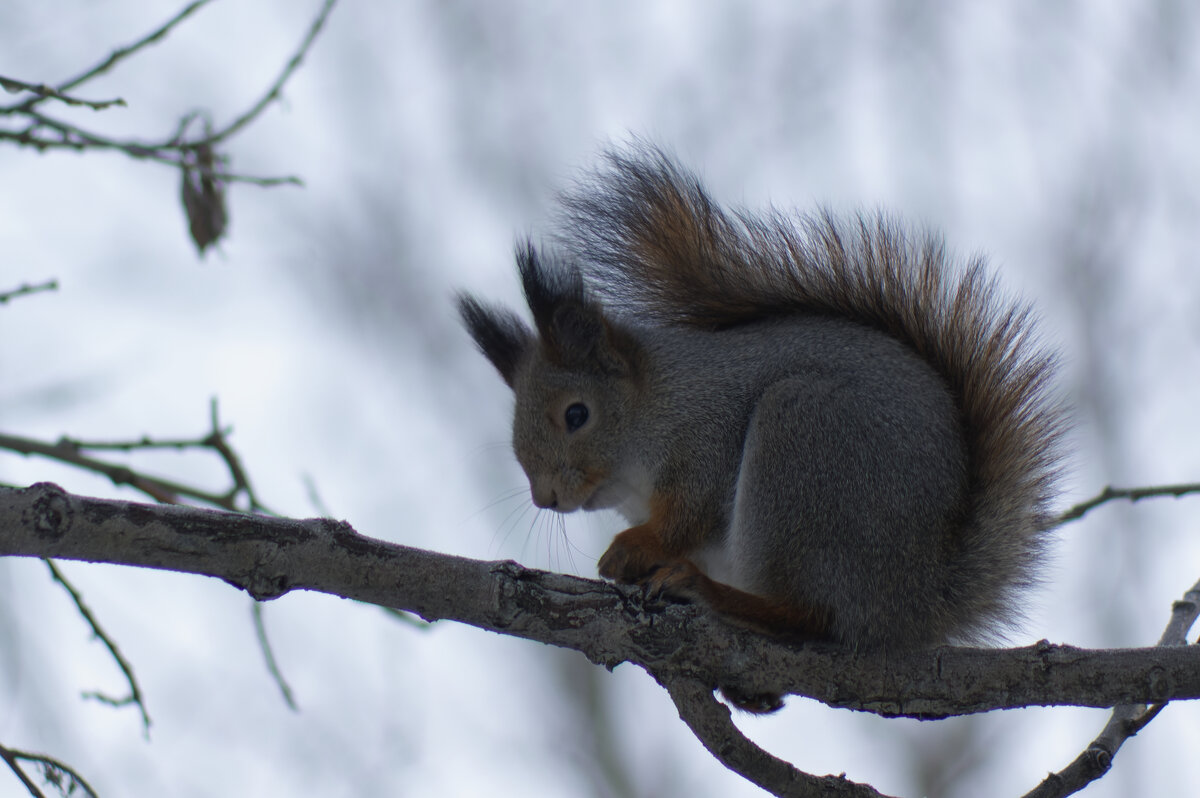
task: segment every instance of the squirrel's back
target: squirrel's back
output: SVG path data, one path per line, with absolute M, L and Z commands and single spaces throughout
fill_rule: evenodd
M 1063 416 L 1047 391 L 1054 358 L 1036 344 L 1030 310 L 1003 297 L 978 257 L 956 271 L 938 236 L 911 234 L 883 214 L 861 214 L 842 221 L 827 213 L 793 218 L 776 212 L 760 216 L 718 208 L 694 177 L 657 149 L 642 147 L 629 151 L 609 151 L 605 167 L 565 198 L 560 241 L 581 268 L 587 285 L 614 312 L 668 327 L 718 331 L 785 316 L 830 316 L 878 330 L 901 342 L 941 377 L 956 412 L 965 454 L 965 499 L 938 567 L 944 569 L 942 605 L 950 615 L 940 626 L 961 640 L 983 637 L 1017 618 L 1014 594 L 1036 578 L 1058 472 L 1057 447 Z

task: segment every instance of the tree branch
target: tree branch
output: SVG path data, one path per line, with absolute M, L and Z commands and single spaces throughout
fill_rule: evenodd
M 45 798 L 44 794 L 21 769 L 20 762 L 25 761 L 41 767 L 43 780 L 57 788 L 61 795 L 73 795 L 78 788 L 87 798 L 97 798 L 97 794 L 83 777 L 67 765 L 49 756 L 10 748 L 0 745 L 0 759 L 7 763 L 33 798 Z
M 708 751 L 725 766 L 775 795 L 799 798 L 829 798 L 833 796 L 848 798 L 887 798 L 868 785 L 853 782 L 842 776 L 817 777 L 800 771 L 789 763 L 766 752 L 742 734 L 732 721 L 729 708 L 715 699 L 712 688 L 695 678 L 668 676 L 661 680 L 679 711 L 680 716 Z
M 54 291 L 58 289 L 58 284 L 57 280 L 50 280 L 40 284 L 23 284 L 12 290 L 0 292 L 0 305 L 5 304 L 11 300 L 18 297 L 46 291 Z
M 256 104 L 224 128 L 209 135 L 191 146 L 212 146 L 232 136 L 250 123 L 272 103 L 281 97 L 284 85 L 303 61 L 316 38 L 324 27 L 325 23 L 337 0 L 325 0 L 321 9 L 310 26 L 305 37 L 276 80 Z
M 1051 774 L 1024 798 L 1064 798 L 1079 791 L 1108 772 L 1118 751 L 1126 740 L 1135 735 L 1159 714 L 1166 704 L 1161 702 L 1150 706 L 1142 704 L 1126 704 L 1115 707 L 1109 720 L 1101 732 L 1084 751 L 1063 770 Z M 1197 582 L 1181 599 L 1173 604 L 1171 616 L 1157 646 L 1183 646 L 1187 644 L 1187 634 L 1200 612 L 1200 582 Z
M 671 691 L 686 722 L 722 762 L 781 795 L 871 795 L 862 785 L 804 775 L 747 742 L 708 693 L 719 685 L 749 693 L 780 692 L 809 696 L 827 704 L 892 716 L 931 718 L 1034 705 L 1112 706 L 1200 698 L 1200 646 L 1091 651 L 1046 643 L 1010 650 L 947 648 L 872 658 L 832 645 L 790 646 L 721 622 L 700 607 L 650 602 L 639 589 L 525 568 L 513 562 L 485 562 L 406 547 L 360 536 L 347 523 L 321 519 L 293 520 L 169 505 L 161 506 L 75 496 L 48 482 L 22 489 L 0 488 L 0 556 L 37 556 L 141 566 L 217 577 L 265 601 L 295 590 L 312 590 L 415 613 L 428 620 L 453 620 L 496 632 L 576 650 L 610 669 L 626 661 L 640 666 Z
M 0 488 L 0 555 L 50 557 L 156 568 L 218 577 L 265 601 L 295 590 L 312 590 L 413 612 L 428 620 L 453 620 L 493 631 L 577 650 L 607 668 L 630 661 L 655 674 L 676 674 L 756 693 L 778 691 L 809 696 L 830 705 L 892 716 L 932 718 L 1035 705 L 1110 706 L 1200 698 L 1200 647 L 1088 650 L 1046 643 L 1015 649 L 944 648 L 874 659 L 834 646 L 792 647 L 718 621 L 697 607 L 651 602 L 636 588 L 525 568 L 510 561 L 486 562 L 420 550 L 360 536 L 347 523 L 323 519 L 296 520 L 74 496 L 47 482 L 22 489 Z
M 106 633 L 85 603 L 79 591 L 70 583 L 51 559 L 44 559 L 53 579 L 63 587 L 76 605 L 77 610 L 91 629 L 94 636 L 104 644 L 125 678 L 130 690 L 129 696 L 117 700 L 97 691 L 85 693 L 85 697 L 92 698 L 108 705 L 118 707 L 133 703 L 139 708 L 143 722 L 143 732 L 148 738 L 151 721 L 139 686 L 131 665 L 123 655 L 113 639 Z
M 1169 496 L 1177 498 L 1190 494 L 1200 493 L 1200 483 L 1187 483 L 1182 484 L 1126 489 L 1106 486 L 1097 496 L 1071 507 L 1056 519 L 1055 526 L 1079 519 L 1098 506 L 1117 499 L 1126 499 L 1133 503 L 1147 498 Z
M 119 62 L 143 48 L 164 38 L 170 30 L 200 8 L 213 0 L 195 0 L 163 25 L 127 47 L 116 48 L 106 59 L 77 76 L 58 85 L 56 91 L 62 93 L 74 88 L 93 78 L 105 73 Z M 52 95 L 40 95 L 13 106 L 0 108 L 0 114 L 17 113 L 25 112 L 31 109 L 39 102 Z
M 0 118 L 9 123 L 0 127 L 0 140 L 42 151 L 63 149 L 79 151 L 104 149 L 120 151 L 132 158 L 163 163 L 182 170 L 181 197 L 191 236 L 201 256 L 224 237 L 229 223 L 224 189 L 227 183 L 240 182 L 266 187 L 286 184 L 303 185 L 297 176 L 265 177 L 236 174 L 224 169 L 229 157 L 217 149 L 256 120 L 271 105 L 282 98 L 285 85 L 305 59 L 333 9 L 337 0 L 324 0 L 299 45 L 276 78 L 257 101 L 223 128 L 214 128 L 206 111 L 194 111 L 183 116 L 171 137 L 156 142 L 131 138 L 120 140 L 96 133 L 69 121 L 48 116 L 41 104 L 50 99 L 99 111 L 126 104 L 124 99 L 85 100 L 65 92 L 88 81 L 149 45 L 162 39 L 175 27 L 212 0 L 195 0 L 158 28 L 127 47 L 117 48 L 103 61 L 57 87 L 0 76 L 0 88 L 12 92 L 32 92 L 34 96 L 10 105 L 0 106 Z M 189 139 L 189 128 L 198 118 L 204 121 L 204 131 Z
M 89 107 L 93 110 L 99 111 L 115 106 L 127 106 L 125 100 L 119 97 L 109 100 L 93 101 L 72 96 L 45 84 L 33 84 L 16 79 L 0 76 L 0 87 L 9 93 L 32 92 L 38 98 L 45 99 L 49 98 L 56 99 L 68 105 Z

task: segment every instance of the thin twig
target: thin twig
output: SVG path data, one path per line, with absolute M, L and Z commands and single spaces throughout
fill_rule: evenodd
M 76 77 L 65 82 L 58 87 L 60 91 L 71 89 L 109 70 L 119 62 L 147 46 L 161 41 L 177 25 L 212 0 L 195 0 L 161 26 L 132 44 L 114 51 L 103 61 Z
M 110 107 L 127 105 L 124 99 L 119 97 L 111 100 L 95 101 L 74 97 L 45 84 L 33 84 L 16 79 L 0 76 L 0 87 L 9 93 L 31 92 L 42 99 L 56 99 L 68 105 L 89 107 L 97 111 L 104 110 Z
M 45 798 L 44 793 L 31 782 L 19 767 L 18 759 L 41 765 L 43 779 L 57 787 L 63 795 L 73 795 L 75 787 L 79 787 L 91 798 L 98 798 L 97 794 L 87 781 L 75 770 L 60 761 L 46 755 L 17 750 L 0 745 L 0 756 L 14 771 L 34 798 Z M 65 775 L 72 781 L 65 786 L 59 783 L 61 775 Z
M 114 464 L 83 455 L 71 444 L 58 443 L 52 444 L 16 436 L 0 434 L 0 448 L 26 455 L 37 455 L 65 463 L 106 476 L 116 485 L 126 485 L 161 503 L 178 504 L 187 498 L 218 508 L 238 511 L 232 495 L 203 491 L 191 486 L 165 479 L 145 475 L 126 466 Z
M 194 147 L 206 145 L 212 146 L 232 136 L 255 119 L 267 107 L 281 96 L 283 87 L 302 62 L 323 27 L 337 0 L 325 0 L 320 12 L 314 20 L 300 46 L 267 92 L 256 104 L 226 127 L 201 140 L 190 145 Z
M 145 705 L 143 696 L 131 666 L 122 654 L 114 641 L 101 627 L 93 614 L 84 602 L 80 593 L 66 578 L 51 558 L 43 560 L 49 568 L 53 579 L 63 586 L 74 602 L 78 611 L 95 635 L 106 647 L 125 677 L 130 689 L 130 696 L 126 699 L 114 699 L 95 692 L 85 693 L 85 697 L 96 698 L 112 706 L 122 706 L 132 702 L 137 705 L 142 716 L 144 733 L 148 738 L 151 721 Z
M 39 151 L 56 150 L 82 151 L 88 149 L 111 149 L 120 151 L 135 159 L 152 161 L 182 168 L 188 157 L 182 150 L 192 148 L 191 144 L 184 145 L 178 142 L 167 142 L 153 143 L 130 140 L 119 141 L 86 131 L 78 127 L 32 111 L 29 116 L 35 121 L 30 128 L 20 131 L 0 129 L 0 140 L 9 140 L 23 146 L 30 146 Z M 213 173 L 213 178 L 228 183 L 241 183 L 265 187 L 284 185 L 304 186 L 304 180 L 298 176 L 265 177 L 218 171 Z M 34 135 L 32 131 L 36 127 L 48 128 L 59 133 L 61 139 L 50 139 Z
M 122 60 L 149 45 L 161 40 L 177 25 L 200 8 L 213 0 L 195 0 L 163 25 L 132 44 L 115 50 L 103 61 L 77 76 L 59 84 L 56 90 L 61 93 L 76 87 L 93 78 L 105 73 Z M 27 112 L 46 97 L 36 97 L 13 106 L 0 109 L 0 114 Z
M 88 442 L 63 436 L 54 444 L 0 433 L 0 448 L 26 455 L 42 456 L 106 476 L 115 484 L 129 486 L 160 503 L 179 504 L 188 499 L 218 508 L 239 512 L 246 511 L 273 514 L 257 497 L 246 472 L 227 438 L 231 428 L 220 426 L 217 401 L 214 397 L 210 406 L 210 431 L 198 439 L 154 439 L 147 436 L 128 441 Z M 212 451 L 223 461 L 229 473 L 231 485 L 224 493 L 205 491 L 193 486 L 145 474 L 126 466 L 88 456 L 87 451 L 129 451 L 165 448 L 180 450 L 200 448 Z M 238 498 L 245 495 L 245 506 L 239 506 Z
M 228 439 L 231 428 L 220 423 L 218 400 L 214 397 L 210 403 L 210 431 L 198 439 L 155 439 L 144 435 L 139 439 L 96 442 L 89 442 L 63 437 L 53 444 L 0 434 L 0 447 L 21 453 L 44 456 L 108 476 L 116 484 L 129 485 L 163 504 L 182 504 L 185 498 L 240 513 L 276 515 L 264 506 L 257 496 L 246 471 Z M 224 494 L 216 494 L 171 481 L 145 475 L 127 467 L 105 462 L 83 454 L 87 450 L 118 451 L 130 452 L 147 449 L 173 449 L 181 451 L 196 448 L 206 449 L 216 453 L 227 468 L 232 485 Z M 116 699 L 97 693 L 84 694 L 113 706 L 136 702 L 141 708 L 148 731 L 149 719 L 130 668 L 120 655 L 114 643 L 101 630 L 77 591 L 69 584 L 50 560 L 46 560 L 54 576 L 70 593 L 81 613 L 113 653 L 131 684 L 131 699 Z M 291 690 L 284 679 L 268 640 L 259 602 L 252 602 L 256 634 L 270 673 L 278 685 L 286 703 L 293 711 L 298 709 Z M 245 496 L 245 506 L 238 507 L 239 496 Z
M 63 447 L 70 447 L 77 451 L 87 450 L 92 451 L 118 451 L 131 452 L 139 450 L 170 449 L 180 451 L 196 448 L 210 448 L 204 439 L 153 439 L 148 436 L 144 436 L 139 439 L 123 441 L 88 441 L 63 436 L 59 439 L 57 445 Z M 227 428 L 222 431 L 226 434 L 232 430 Z
M 1200 493 L 1200 483 L 1186 483 L 1182 484 L 1127 489 L 1106 487 L 1095 497 L 1074 506 L 1058 517 L 1054 525 L 1060 525 L 1080 518 L 1096 507 L 1113 500 L 1124 499 L 1134 502 L 1153 497 L 1168 496 L 1179 497 L 1193 493 Z
M 57 290 L 59 286 L 57 281 L 53 279 L 40 284 L 23 284 L 15 289 L 5 292 L 0 292 L 0 305 L 5 304 L 11 300 L 18 297 L 35 293 L 53 291 Z
M 268 670 L 279 687 L 284 701 L 292 711 L 298 712 L 299 709 L 291 689 L 282 675 L 267 636 L 263 617 L 262 602 L 252 600 L 252 614 L 257 638 L 264 656 Z
M 190 141 L 182 137 L 188 122 L 196 117 L 195 113 L 185 116 L 179 131 L 169 139 L 157 142 L 112 139 L 42 113 L 36 107 L 38 103 L 50 97 L 64 98 L 63 92 L 109 70 L 117 63 L 150 44 L 161 40 L 177 25 L 211 0 L 196 0 L 154 31 L 127 47 L 117 49 L 104 61 L 56 88 L 13 81 L 14 86 L 38 92 L 36 96 L 15 105 L 0 107 L 0 115 L 26 116 L 30 124 L 22 130 L 0 129 L 0 141 L 6 140 L 41 151 L 63 149 L 79 151 L 87 149 L 115 149 L 135 159 L 149 160 L 183 168 L 192 162 L 191 154 L 206 148 L 210 150 L 239 132 L 256 119 L 270 104 L 281 97 L 285 85 L 303 61 L 337 1 L 325 0 L 301 43 L 280 74 L 258 101 L 224 128 Z M 235 174 L 213 173 L 212 179 L 224 182 L 239 182 L 265 187 L 284 185 L 304 185 L 298 176 L 264 177 Z M 105 107 L 105 103 L 84 102 L 93 107 Z
M 203 442 L 218 454 L 226 465 L 233 483 L 230 493 L 231 499 L 239 493 L 244 493 L 247 498 L 250 510 L 254 512 L 267 510 L 259 501 L 252 487 L 248 476 L 237 455 L 229 444 L 219 420 L 219 404 L 216 396 L 210 399 L 210 432 Z
M 1051 774 L 1023 798 L 1063 798 L 1079 791 L 1108 772 L 1118 751 L 1126 740 L 1136 735 L 1160 713 L 1167 704 L 1157 703 L 1149 706 L 1135 704 L 1117 705 L 1102 731 L 1074 761 L 1060 771 Z M 1173 604 L 1171 616 L 1157 646 L 1186 646 L 1188 632 L 1200 614 L 1200 580 L 1181 599 Z
M 45 798 L 44 794 L 37 786 L 24 772 L 20 767 L 18 762 L 21 752 L 0 745 L 0 759 L 4 760 L 33 798 Z

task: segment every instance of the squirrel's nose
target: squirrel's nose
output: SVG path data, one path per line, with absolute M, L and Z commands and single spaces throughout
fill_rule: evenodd
M 533 503 L 538 507 L 544 509 L 556 509 L 558 506 L 558 499 L 556 491 L 552 488 L 548 488 L 543 486 L 531 485 L 531 495 Z

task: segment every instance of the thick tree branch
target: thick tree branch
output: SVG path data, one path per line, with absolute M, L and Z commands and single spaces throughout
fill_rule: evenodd
M 526 568 L 510 561 L 486 562 L 420 550 L 359 536 L 347 523 L 321 519 L 296 520 L 73 496 L 47 482 L 22 489 L 0 488 L 0 555 L 50 557 L 158 568 L 218 577 L 265 601 L 302 588 L 416 613 L 428 620 L 454 620 L 489 630 L 576 650 L 608 668 L 630 661 L 655 674 L 672 674 L 758 693 L 776 690 L 812 697 L 831 706 L 870 711 L 881 715 L 929 718 L 1035 705 L 1109 706 L 1200 698 L 1200 647 L 1088 650 L 1046 643 L 1015 649 L 944 648 L 876 660 L 833 646 L 792 647 L 720 622 L 696 607 L 648 602 L 638 589 Z
M 756 747 L 742 736 L 710 693 L 719 684 L 747 693 L 780 692 L 809 696 L 827 704 L 885 715 L 930 718 L 1033 705 L 1074 705 L 1100 707 L 1200 698 L 1200 646 L 1097 651 L 1041 643 L 1017 650 L 946 648 L 876 659 L 832 646 L 794 647 L 724 624 L 698 607 L 648 602 L 639 589 L 525 568 L 513 562 L 485 562 L 410 548 L 360 536 L 347 523 L 321 519 L 293 520 L 167 505 L 147 505 L 69 495 L 56 485 L 41 483 L 24 489 L 0 488 L 0 556 L 37 556 L 131 565 L 207 575 L 225 580 L 264 601 L 294 590 L 312 590 L 415 613 L 428 620 L 453 620 L 501 633 L 580 651 L 592 661 L 610 668 L 627 661 L 643 668 L 670 691 L 683 719 L 720 761 L 777 795 L 875 795 L 871 788 L 838 778 L 809 776 Z

